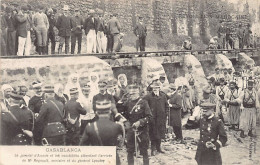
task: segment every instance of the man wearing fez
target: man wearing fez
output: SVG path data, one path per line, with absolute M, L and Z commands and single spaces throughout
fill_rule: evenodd
M 47 35 L 49 27 L 49 23 L 47 15 L 44 12 L 44 6 L 39 6 L 38 8 L 38 12 L 34 15 L 33 20 L 33 24 L 35 32 L 36 32 L 37 40 L 38 51 L 40 55 L 45 54 L 47 54 L 46 49 L 47 51 L 46 45 L 47 47 Z
M 147 101 L 150 108 L 153 116 L 149 122 L 149 134 L 151 142 L 151 155 L 155 157 L 155 152 L 156 150 L 161 153 L 164 153 L 161 148 L 161 139 L 165 138 L 166 128 L 166 122 L 169 106 L 168 104 L 166 95 L 162 92 L 160 90 L 160 85 L 156 80 L 151 86 L 152 90 L 152 93 L 150 93 L 143 98 Z
M 85 33 L 87 37 L 87 53 L 96 53 L 96 39 L 97 25 L 98 23 L 95 17 L 94 18 L 95 12 L 94 10 L 90 10 L 89 13 L 90 16 L 85 20 L 84 27 Z
M 65 6 L 64 4 L 63 13 L 60 17 L 59 15 L 56 25 L 56 26 L 59 31 L 58 36 L 59 34 L 60 39 L 59 43 L 58 54 L 61 54 L 64 43 L 65 41 L 65 54 L 68 54 L 69 52 L 69 45 L 71 33 L 71 29 L 73 28 L 72 23 L 72 21 L 69 15 L 69 8 L 66 4 Z
M 202 109 L 202 117 L 200 120 L 200 140 L 199 140 L 196 154 L 195 158 L 198 164 L 199 165 L 221 165 L 222 161 L 220 152 L 220 148 L 226 144 L 227 140 L 227 135 L 225 131 L 223 122 L 214 115 L 214 112 L 216 105 L 212 103 L 207 102 L 200 104 L 200 108 Z
M 68 120 L 67 127 L 68 133 L 67 131 L 66 141 L 66 145 L 77 145 L 79 144 L 80 134 L 80 126 L 79 119 L 80 115 L 84 115 L 86 114 L 86 110 L 84 109 L 83 108 L 79 102 L 77 101 L 79 97 L 79 93 L 78 88 L 72 88 L 71 90 L 70 88 L 70 93 L 71 99 L 66 103 L 64 108 L 65 110 L 66 116 Z
M 93 122 L 88 124 L 85 129 L 82 139 L 80 141 L 80 145 L 83 146 L 87 145 L 98 146 L 116 146 L 117 144 L 117 140 L 118 136 L 122 134 L 122 129 L 120 125 L 110 120 L 111 112 L 111 101 L 107 100 L 99 100 L 95 102 L 96 112 L 98 118 L 97 120 Z M 120 164 L 120 162 L 118 154 L 116 156 L 116 165 Z
M 55 17 L 55 13 L 56 14 L 53 10 L 52 8 L 48 8 L 46 11 L 46 14 L 48 18 L 49 23 L 49 27 L 47 37 L 47 47 L 46 45 L 47 51 L 46 51 L 48 55 L 48 51 L 49 49 L 48 50 L 49 41 L 51 41 L 51 54 L 55 54 L 55 48 L 56 44 L 55 35 L 54 27 L 56 26 L 56 21 L 57 21 Z
M 259 112 L 260 106 L 258 97 L 257 93 L 254 89 L 254 81 L 252 80 L 248 80 L 247 88 L 243 91 L 245 92 L 241 92 L 240 98 L 241 104 L 241 111 L 239 127 L 241 130 L 241 134 L 239 135 L 243 138 L 244 138 L 246 137 L 245 132 L 247 135 L 247 132 L 249 136 L 254 136 L 256 132 L 255 131 L 256 125 L 256 121 L 257 115 Z
M 136 25 L 134 29 L 134 33 L 137 37 L 139 41 L 140 51 L 145 51 L 146 42 L 147 30 L 146 26 L 143 22 L 143 17 L 141 16 L 137 17 L 139 18 L 139 22 Z
M 236 88 L 236 83 L 233 81 L 232 80 L 229 84 L 229 91 L 228 89 L 225 95 L 224 100 L 226 102 L 228 109 L 229 124 L 231 124 L 231 129 L 235 129 L 236 125 L 238 128 L 239 123 L 240 113 L 240 101 L 239 97 L 241 92 L 240 90 Z
M 65 115 L 64 108 L 64 104 L 56 99 L 54 96 L 54 87 L 52 86 L 45 86 L 44 91 L 47 97 L 46 101 L 42 106 L 40 110 L 39 116 L 36 119 L 36 125 L 43 125 L 42 140 L 42 144 L 45 145 L 65 145 L 65 136 L 66 132 L 64 124 Z
M 83 19 L 80 14 L 80 10 L 76 8 L 74 11 L 75 11 L 75 14 L 73 18 L 72 16 L 72 24 L 71 41 L 71 54 L 74 54 L 75 49 L 76 41 L 78 41 L 78 49 L 77 54 L 80 54 L 81 52 L 82 35 L 82 31 L 84 22 Z
M 129 165 L 133 165 L 134 163 L 134 155 L 136 142 L 138 143 L 140 150 L 141 154 L 143 157 L 143 163 L 144 165 L 148 165 L 149 164 L 148 151 L 147 152 L 149 145 L 148 126 L 149 128 L 148 122 L 152 116 L 152 114 L 149 106 L 147 100 L 142 99 L 140 96 L 140 87 L 136 84 L 132 84 L 128 86 L 129 92 L 129 99 L 123 103 L 124 114 L 126 118 L 130 123 L 131 127 L 127 131 L 127 150 L 128 154 L 127 157 L 128 163 Z M 136 131 L 139 141 L 138 139 L 135 143 L 135 131 Z
M 22 95 L 19 95 L 19 91 L 13 90 L 10 94 L 10 107 L 8 112 L 2 112 L 2 114 L 1 118 L 3 126 L 1 127 L 4 128 L 2 132 L 5 136 L 3 140 L 4 144 L 9 145 L 30 145 L 32 141 L 33 134 L 31 130 L 33 126 L 32 123 L 33 125 L 32 119 L 33 121 L 33 115 L 29 109 L 25 108 L 20 108 L 20 103 L 23 97 Z

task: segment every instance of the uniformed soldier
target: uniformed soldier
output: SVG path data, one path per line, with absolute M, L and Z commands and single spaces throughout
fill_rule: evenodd
M 124 113 L 126 118 L 130 123 L 131 127 L 127 132 L 127 150 L 128 154 L 127 158 L 128 162 L 129 165 L 133 165 L 134 163 L 134 157 L 135 147 L 136 143 L 138 143 L 140 150 L 142 156 L 143 154 L 143 163 L 144 165 L 148 165 L 149 164 L 148 151 L 149 143 L 148 126 L 148 122 L 152 115 L 151 112 L 148 102 L 140 97 L 140 89 L 137 84 L 132 84 L 128 86 L 130 98 L 127 101 L 123 103 L 124 108 L 123 108 L 125 112 Z M 136 140 L 138 141 L 135 141 L 135 133 L 137 137 L 138 136 Z
M 29 101 L 28 105 L 29 109 L 33 112 L 35 117 L 38 117 L 41 107 L 45 101 L 45 95 L 42 90 L 42 83 L 39 81 L 35 81 L 32 83 L 32 87 L 35 93 L 35 94 Z M 35 128 L 33 132 L 34 134 L 34 141 L 36 145 L 41 145 L 41 140 L 42 132 L 43 128 L 42 125 L 35 125 Z
M 214 116 L 214 110 L 216 106 L 217 105 L 207 102 L 205 102 L 200 105 L 203 114 L 203 118 L 200 119 L 200 139 L 198 143 L 198 146 L 195 158 L 198 164 L 199 165 L 221 165 L 222 161 L 220 151 L 220 147 L 224 146 L 227 141 L 227 136 L 225 131 L 223 122 L 219 119 Z
M 96 113 L 98 117 L 98 120 L 88 124 L 85 129 L 82 139 L 80 141 L 80 145 L 82 146 L 86 145 L 99 146 L 116 146 L 117 144 L 117 137 L 122 134 L 122 127 L 114 122 L 110 120 L 111 106 L 111 101 L 109 100 L 98 100 L 95 105 L 96 109 Z M 117 164 L 120 164 L 119 158 L 117 154 Z
M 79 144 L 80 134 L 80 125 L 79 120 L 80 114 L 85 115 L 86 113 L 86 111 L 77 100 L 79 96 L 79 93 L 78 88 L 74 88 L 70 89 L 70 94 L 71 98 L 65 105 L 65 112 L 68 119 L 67 128 L 68 131 L 66 137 L 66 145 L 77 145 Z
M 256 125 L 256 121 L 257 113 L 259 112 L 260 106 L 258 97 L 257 92 L 254 90 L 253 85 L 254 87 L 254 82 L 253 80 L 249 80 L 248 82 L 247 89 L 245 89 L 243 93 L 242 91 L 240 96 L 241 106 L 241 111 L 239 127 L 241 130 L 241 134 L 239 135 L 243 138 L 247 137 L 246 136 L 245 133 L 248 133 L 249 136 L 253 136 L 256 132 L 255 131 Z
M 45 145 L 65 145 L 65 136 L 66 132 L 64 124 L 65 115 L 63 103 L 55 99 L 54 94 L 54 87 L 52 86 L 47 86 L 44 88 L 44 92 L 45 92 L 47 97 L 46 101 L 41 107 L 39 115 L 36 119 L 36 125 L 42 125 L 44 126 L 42 136 L 42 144 Z
M 19 95 L 18 91 L 14 90 L 13 90 L 10 95 L 10 104 L 9 111 L 3 112 L 2 113 L 1 118 L 2 122 L 1 124 L 2 130 L 1 135 L 3 132 L 4 138 L 3 140 L 2 138 L 2 144 L 5 145 L 30 145 L 32 141 L 33 133 L 32 134 L 33 122 L 33 115 L 31 111 L 27 108 L 20 108 L 20 102 L 22 99 L 22 95 Z

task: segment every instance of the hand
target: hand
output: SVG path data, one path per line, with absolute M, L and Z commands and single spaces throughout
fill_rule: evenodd
M 173 107 L 172 104 L 169 104 L 169 107 Z
M 140 121 L 135 122 L 132 126 L 134 128 L 138 128 L 140 125 Z
M 32 138 L 33 137 L 33 133 L 31 131 L 27 130 L 23 130 L 22 129 L 23 133 Z
M 210 142 L 206 142 L 206 147 L 209 148 L 214 148 L 215 146 L 212 142 L 208 141 Z
M 136 36 L 139 38 L 139 35 Z
M 35 117 L 36 119 L 39 115 L 39 113 L 35 113 Z

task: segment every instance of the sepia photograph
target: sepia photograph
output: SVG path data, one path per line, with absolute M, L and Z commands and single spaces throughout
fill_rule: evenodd
M 260 0 L 1 0 L 1 25 L 0 34 L 1 38 L 0 67 L 0 165 L 256 165 L 260 164 L 260 12 Z

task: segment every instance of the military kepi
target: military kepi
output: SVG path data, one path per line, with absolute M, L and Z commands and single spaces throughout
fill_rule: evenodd
M 96 101 L 96 112 L 99 114 L 105 114 L 110 112 L 111 106 L 111 101 L 105 100 L 101 100 L 103 101 Z
M 204 110 L 210 110 L 215 109 L 216 106 L 217 105 L 209 102 L 205 102 L 201 104 L 200 103 L 200 107 Z

